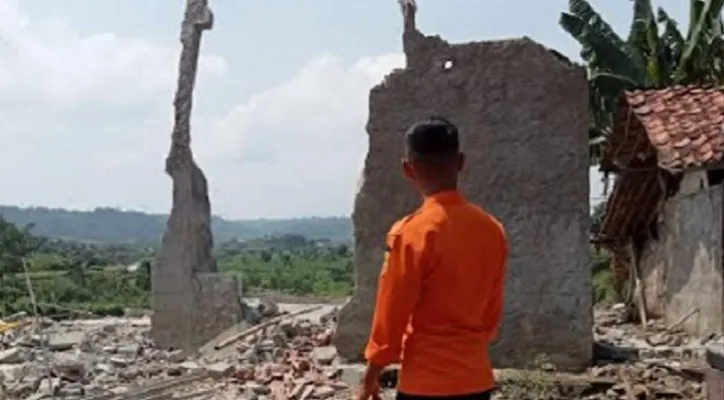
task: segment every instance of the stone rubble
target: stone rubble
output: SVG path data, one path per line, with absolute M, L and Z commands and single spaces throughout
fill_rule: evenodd
M 696 400 L 706 398 L 703 384 L 705 365 L 704 360 L 707 344 L 716 339 L 713 335 L 703 339 L 692 338 L 674 327 L 667 327 L 662 320 L 650 320 L 645 332 L 639 324 L 627 322 L 627 313 L 623 305 L 616 305 L 610 308 L 595 310 L 594 341 L 594 356 L 597 364 L 590 369 L 591 383 L 600 383 L 606 380 L 612 384 L 603 391 L 577 397 L 583 399 L 679 399 Z
M 186 356 L 179 351 L 164 351 L 156 348 L 150 337 L 150 318 L 125 318 L 66 321 L 43 320 L 39 332 L 31 326 L 11 330 L 0 337 L 0 398 L 27 399 L 62 398 L 77 399 L 130 393 L 142 386 L 202 372 L 204 379 L 193 383 L 193 389 L 206 388 L 214 391 L 217 398 L 253 399 L 276 398 L 317 399 L 336 398 L 349 392 L 350 386 L 358 381 L 362 369 L 341 365 L 331 341 L 334 318 L 323 317 L 324 324 L 302 318 L 284 320 L 242 338 L 223 352 Z M 278 306 L 269 301 L 263 301 L 257 309 L 262 321 L 280 315 Z M 188 387 L 179 387 L 177 391 L 182 394 Z
M 150 321 L 149 317 L 62 321 L 43 320 L 39 332 L 29 325 L 6 332 L 0 338 L 0 398 L 41 400 L 47 398 L 114 400 L 129 398 L 146 399 L 202 398 L 223 399 L 348 399 L 364 370 L 363 365 L 343 363 L 331 343 L 337 311 L 314 320 L 300 316 L 281 320 L 247 335 L 243 335 L 224 349 L 186 356 L 179 351 L 164 351 L 156 348 L 150 337 Z M 597 363 L 584 375 L 557 374 L 554 367 L 542 360 L 529 371 L 498 371 L 498 381 L 501 387 L 495 398 L 499 400 L 586 399 L 703 399 L 703 357 L 708 341 L 695 340 L 652 320 L 645 337 L 637 325 L 623 323 L 619 309 L 597 311 L 595 331 Z M 262 323 L 280 315 L 280 307 L 265 301 L 258 308 Z M 397 371 L 391 370 L 383 378 L 387 397 L 392 397 Z

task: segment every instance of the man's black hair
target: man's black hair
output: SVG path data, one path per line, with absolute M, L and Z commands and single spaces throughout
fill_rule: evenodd
M 409 128 L 405 136 L 405 145 L 406 157 L 411 160 L 430 161 L 440 161 L 446 159 L 451 156 L 458 154 L 460 150 L 458 130 L 454 124 L 445 118 L 437 116 L 433 116 L 425 120 L 418 122 Z

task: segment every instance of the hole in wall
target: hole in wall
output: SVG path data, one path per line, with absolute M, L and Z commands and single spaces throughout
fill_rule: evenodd
M 454 64 L 454 61 L 451 59 L 445 59 L 442 64 L 442 68 L 445 70 L 449 70 L 453 68 Z
M 706 173 L 709 187 L 710 186 L 721 185 L 724 181 L 724 170 L 722 169 L 716 169 L 714 170 L 708 170 Z

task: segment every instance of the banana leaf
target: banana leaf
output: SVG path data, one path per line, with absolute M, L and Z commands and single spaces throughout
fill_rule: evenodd
M 687 77 L 687 71 L 690 72 L 696 70 L 694 66 L 698 63 L 700 65 L 700 60 L 696 60 L 697 48 L 701 49 L 702 45 L 702 36 L 706 34 L 706 28 L 715 26 L 720 21 L 722 9 L 724 5 L 724 0 L 707 0 L 703 2 L 700 0 L 692 0 L 692 8 L 694 11 L 699 10 L 696 16 L 691 15 L 692 20 L 695 20 L 695 24 L 690 27 L 689 34 L 676 70 L 673 77 L 677 81 L 685 81 L 693 77 Z M 701 54 L 706 54 L 705 50 L 698 53 Z
M 601 24 L 594 23 L 590 24 L 575 15 L 567 13 L 562 13 L 560 19 L 560 25 L 575 39 L 582 45 L 581 56 L 589 67 L 618 74 L 625 75 L 644 84 L 645 80 L 645 65 L 633 58 L 630 53 L 626 51 L 626 44 L 619 40 L 611 40 L 611 36 L 603 34 L 601 30 Z M 590 20 L 594 21 L 600 17 L 593 15 Z

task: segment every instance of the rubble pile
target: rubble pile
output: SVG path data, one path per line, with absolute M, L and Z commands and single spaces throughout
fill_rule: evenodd
M 267 397 L 275 399 L 325 399 L 348 395 L 352 385 L 359 381 L 360 366 L 346 366 L 341 363 L 336 350 L 331 344 L 333 332 L 333 317 L 324 315 L 319 323 L 315 323 L 309 319 L 282 319 L 263 328 L 256 331 L 252 328 L 234 337 L 234 343 L 227 346 L 233 347 L 233 352 L 219 348 L 217 353 L 207 351 L 196 360 L 185 363 L 195 368 L 208 368 L 215 365 L 214 375 L 219 378 L 225 377 L 226 388 L 233 387 L 238 398 L 250 398 Z
M 187 356 L 178 351 L 164 351 L 156 348 L 150 338 L 150 318 L 113 318 L 67 321 L 42 320 L 39 329 L 30 324 L 5 332 L 0 340 L 0 398 L 27 399 L 63 398 L 72 399 L 105 399 L 142 398 L 148 393 L 154 393 L 162 398 L 173 398 L 174 394 L 196 399 L 187 392 L 201 390 L 200 394 L 213 394 L 214 398 L 255 399 L 325 399 L 348 395 L 350 386 L 360 380 L 361 366 L 342 366 L 332 342 L 333 315 L 325 315 L 315 321 L 305 319 L 303 314 L 297 317 L 280 315 L 279 308 L 267 303 L 260 304 L 256 315 L 257 325 L 243 329 L 223 346 L 213 346 L 196 354 Z
M 558 374 L 550 370 L 552 366 L 540 365 L 536 370 L 502 377 L 499 399 L 533 400 L 546 399 L 580 399 L 595 400 L 634 399 L 638 400 L 653 399 L 676 399 L 697 400 L 706 398 L 704 380 L 705 365 L 704 361 L 707 345 L 718 338 L 714 335 L 699 339 L 689 337 L 676 325 L 666 326 L 662 320 L 649 320 L 645 330 L 640 324 L 628 322 L 627 312 L 623 304 L 608 308 L 595 309 L 594 344 L 595 365 L 586 374 L 574 376 Z
M 157 350 L 149 339 L 150 321 L 146 318 L 111 319 L 66 321 L 41 320 L 39 328 L 33 324 L 4 333 L 0 349 L 0 391 L 10 398 L 22 398 L 39 399 L 52 397 L 83 398 L 90 395 L 106 393 L 116 385 L 161 374 L 166 367 L 176 362 L 177 353 Z
M 157 349 L 150 337 L 150 321 L 148 317 L 94 319 L 65 321 L 44 320 L 5 331 L 0 338 L 0 398 L 37 400 L 49 398 L 109 400 L 134 399 L 291 399 L 300 400 L 349 398 L 364 369 L 362 365 L 344 364 L 331 344 L 336 310 L 332 306 L 302 307 L 293 312 L 269 302 L 263 302 L 255 309 L 254 322 L 242 325 L 192 355 Z M 527 371 L 497 371 L 500 388 L 495 398 L 499 400 L 587 399 L 591 400 L 626 399 L 680 399 L 695 400 L 704 398 L 703 374 L 705 349 L 714 337 L 695 341 L 674 328 L 664 326 L 660 321 L 651 321 L 645 334 L 639 325 L 624 323 L 619 307 L 596 312 L 595 340 L 596 365 L 583 375 L 564 374 L 542 361 Z M 385 396 L 392 398 L 397 373 L 393 369 L 384 376 Z
M 638 324 L 627 322 L 626 313 L 622 306 L 617 305 L 611 308 L 596 310 L 594 332 L 596 358 L 601 360 L 622 361 L 635 361 L 643 359 L 659 359 L 700 360 L 704 357 L 706 345 L 716 340 L 718 335 L 712 334 L 702 338 L 692 338 L 682 331 L 679 326 L 675 324 L 668 326 L 661 320 L 649 320 L 645 330 Z

